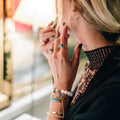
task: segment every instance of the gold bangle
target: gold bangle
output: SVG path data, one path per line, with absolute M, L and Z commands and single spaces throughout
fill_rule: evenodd
M 52 117 L 61 118 L 62 118 L 63 120 L 64 116 L 55 115 L 49 112 L 46 113 Z
M 49 113 L 61 116 L 63 116 L 65 115 L 61 112 L 56 112 L 53 111 L 49 112 Z

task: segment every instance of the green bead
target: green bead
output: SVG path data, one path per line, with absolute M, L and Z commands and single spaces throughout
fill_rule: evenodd
M 63 45 L 61 44 L 60 43 L 60 47 L 63 48 Z

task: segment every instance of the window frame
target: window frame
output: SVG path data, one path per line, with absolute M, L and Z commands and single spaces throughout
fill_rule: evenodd
M 12 57 L 11 52 L 11 47 L 10 43 L 7 38 L 5 22 L 6 22 L 7 14 L 6 8 L 7 0 L 0 0 L 1 4 L 1 15 L 0 13 L 1 17 L 0 15 L 1 22 L 0 41 L 0 90 L 1 94 L 0 94 L 1 96 L 0 97 L 4 99 L 2 99 L 0 105 L 0 109 L 2 109 L 10 105 L 12 96 L 12 62 L 11 55 Z

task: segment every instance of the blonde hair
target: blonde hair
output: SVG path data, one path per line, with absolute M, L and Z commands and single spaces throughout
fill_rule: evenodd
M 107 34 L 108 32 L 110 37 L 112 35 L 110 34 L 115 34 L 113 35 L 118 37 L 116 38 L 117 40 L 120 35 L 120 0 L 70 0 L 70 1 L 77 11 L 81 12 L 84 18 L 84 19 L 93 24 L 94 24 L 97 29 L 103 33 L 103 35 L 107 36 L 106 32 Z

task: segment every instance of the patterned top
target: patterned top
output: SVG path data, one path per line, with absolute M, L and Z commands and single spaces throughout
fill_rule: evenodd
M 76 92 L 71 103 L 71 105 L 75 104 L 78 98 L 83 95 L 88 87 L 90 82 L 96 73 L 103 64 L 105 61 L 113 51 L 119 47 L 120 46 L 107 46 L 109 47 L 104 47 L 100 48 L 90 51 L 85 52 L 88 58 L 88 64 L 87 64 L 80 80 L 78 84 Z

